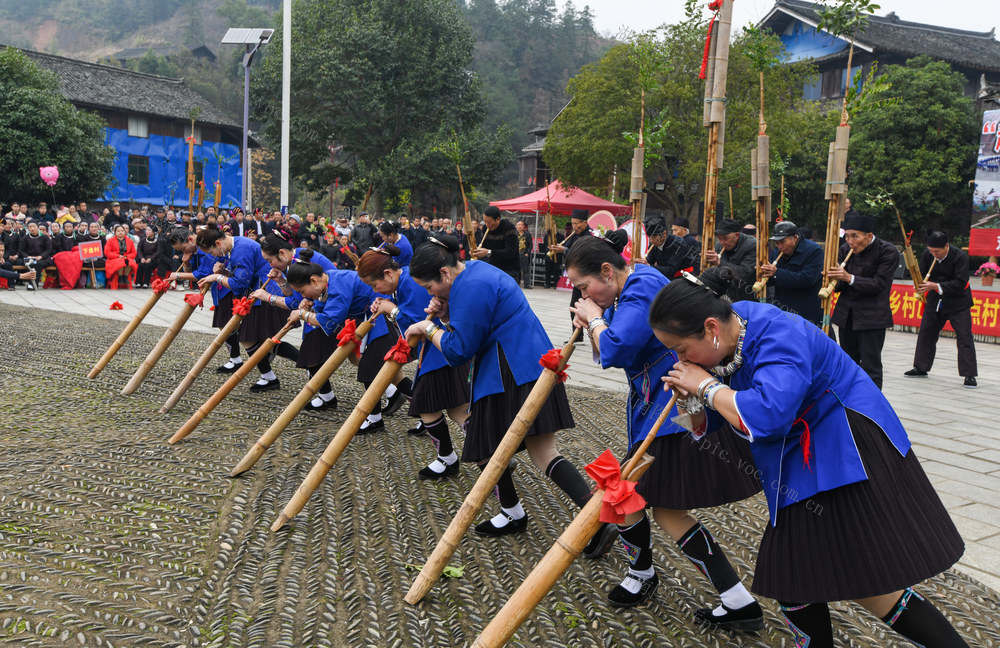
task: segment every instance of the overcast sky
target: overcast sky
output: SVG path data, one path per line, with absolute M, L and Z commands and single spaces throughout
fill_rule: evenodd
M 882 16 L 894 11 L 902 20 L 984 32 L 1000 26 L 1000 10 L 994 0 L 875 0 L 882 7 L 876 14 Z M 594 13 L 596 28 L 602 33 L 613 36 L 624 27 L 637 31 L 655 28 L 661 24 L 677 22 L 683 17 L 683 0 L 574 0 L 578 8 L 588 4 Z M 734 0 L 734 27 L 757 23 L 776 4 L 771 0 Z M 701 3 L 707 7 L 708 0 Z

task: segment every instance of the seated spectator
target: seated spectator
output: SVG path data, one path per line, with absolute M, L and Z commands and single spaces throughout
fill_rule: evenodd
M 37 210 L 32 216 L 32 218 L 47 227 L 47 224 L 55 220 L 55 216 L 49 209 L 47 203 L 43 202 L 40 202 Z
M 135 260 L 137 253 L 133 240 L 127 235 L 127 227 L 123 224 L 116 224 L 113 230 L 113 237 L 107 240 L 105 248 L 107 288 L 118 290 L 120 279 L 124 278 L 126 287 L 131 290 L 138 270 L 138 265 Z
M 19 240 L 19 252 L 21 265 L 30 266 L 40 272 L 51 265 L 53 252 L 51 239 L 40 232 L 38 222 L 30 221 L 27 227 L 27 234 Z M 32 281 L 27 284 L 29 290 L 36 289 Z
M 351 257 L 351 253 L 357 259 L 357 249 L 350 241 L 348 235 L 340 235 L 340 246 L 335 262 L 338 268 L 352 270 L 356 269 L 354 261 Z
M 333 231 L 327 231 L 324 237 L 319 249 L 320 254 L 325 257 L 336 265 L 338 258 L 340 254 L 339 250 L 340 246 Z
M 309 211 L 305 216 L 305 219 L 299 232 L 301 240 L 307 242 L 308 246 L 316 250 L 319 250 L 324 231 L 322 224 L 318 222 L 316 215 Z
M 153 272 L 157 269 L 159 262 L 158 256 L 160 247 L 158 230 L 154 227 L 150 227 L 145 230 L 145 236 L 141 239 L 137 248 L 138 271 L 136 281 L 139 288 L 148 288 L 152 281 Z
M 52 238 L 52 242 L 53 254 L 70 251 L 77 246 L 77 238 L 74 227 L 73 221 L 64 221 L 62 224 L 62 232 Z
M 14 290 L 14 282 L 20 280 L 29 282 L 28 286 L 36 279 L 37 273 L 33 270 L 29 270 L 25 272 L 20 272 L 14 271 L 11 263 L 6 260 L 6 248 L 4 243 L 0 240 L 0 288 L 10 290 Z
M 101 232 L 100 225 L 96 220 L 89 224 L 87 233 L 77 238 L 78 243 L 95 241 L 99 241 L 101 246 L 102 252 L 105 248 L 106 238 Z M 104 270 L 105 264 L 104 256 L 89 261 L 82 265 L 82 270 L 88 270 L 87 275 L 81 274 L 81 277 L 89 276 L 90 271 Z

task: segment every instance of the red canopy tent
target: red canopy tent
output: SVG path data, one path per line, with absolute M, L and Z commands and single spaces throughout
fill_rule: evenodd
M 617 217 L 631 215 L 631 206 L 619 204 L 605 200 L 574 187 L 565 187 L 557 180 L 549 184 L 547 188 L 540 189 L 526 195 L 511 199 L 491 202 L 490 205 L 498 207 L 501 211 L 528 213 L 548 213 L 550 200 L 551 202 L 551 212 L 556 215 L 570 215 L 574 209 L 585 209 L 591 213 L 601 210 L 607 210 Z

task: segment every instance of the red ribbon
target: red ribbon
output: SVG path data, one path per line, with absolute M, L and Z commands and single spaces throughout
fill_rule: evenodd
M 157 277 L 154 277 L 151 286 L 153 293 L 165 293 L 169 288 L 171 282 L 161 279 Z
M 565 370 L 560 370 L 559 366 L 561 359 L 561 353 L 560 349 L 550 349 L 547 353 L 540 358 L 539 363 L 543 368 L 548 369 L 556 373 L 559 382 L 565 382 L 568 376 Z M 564 369 L 569 367 L 568 363 Z
M 337 336 L 338 342 L 337 346 L 341 347 L 351 343 L 355 344 L 354 352 L 357 357 L 360 357 L 360 348 L 362 340 L 356 334 L 356 322 L 352 319 L 347 319 Z
M 405 364 L 409 361 L 412 348 L 407 342 L 405 338 L 400 336 L 395 345 L 384 357 L 384 361 L 393 361 L 401 364 Z
M 793 422 L 792 427 L 801 422 L 804 426 L 804 430 L 800 436 L 800 444 L 802 448 L 804 467 L 808 468 L 811 472 L 810 462 L 813 457 L 813 453 L 811 449 L 811 430 L 809 425 L 804 418 L 809 411 L 815 406 L 816 402 L 814 402 Z M 826 390 L 824 394 L 829 392 L 831 390 Z
M 699 75 L 699 79 L 705 80 L 707 76 L 707 68 L 710 52 L 712 29 L 719 13 L 715 13 L 712 17 L 709 24 L 705 43 L 702 62 Z M 723 0 L 714 0 L 709 5 L 709 9 L 718 12 L 721 8 Z
M 232 311 L 233 315 L 246 316 L 249 314 L 254 301 L 254 299 L 248 297 L 246 298 L 233 298 Z
M 604 491 L 600 516 L 600 522 L 622 524 L 626 515 L 642 510 L 646 504 L 646 500 L 635 491 L 636 483 L 622 479 L 619 464 L 610 449 L 606 449 L 593 463 L 586 466 L 586 471 L 595 481 L 600 489 Z
M 913 235 L 913 230 L 910 230 L 906 235 L 906 245 L 910 245 L 911 240 Z
M 122 303 L 118 301 L 115 301 L 110 305 L 109 310 L 123 310 L 123 307 L 124 308 Z
M 203 307 L 204 301 L 204 295 L 200 294 L 191 293 L 184 296 L 184 302 L 193 307 Z

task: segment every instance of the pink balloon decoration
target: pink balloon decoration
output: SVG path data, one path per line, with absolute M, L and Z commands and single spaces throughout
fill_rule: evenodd
M 55 185 L 59 177 L 59 172 L 57 166 L 39 167 L 39 169 L 41 178 L 47 185 L 51 187 Z

